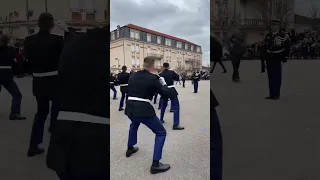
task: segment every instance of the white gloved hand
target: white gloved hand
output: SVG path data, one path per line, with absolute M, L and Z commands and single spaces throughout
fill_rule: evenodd
M 160 77 L 159 80 L 161 84 L 161 85 L 166 86 L 167 85 L 164 78 L 162 77 Z
M 55 22 L 56 26 L 66 32 L 69 32 L 68 26 L 64 21 L 60 20 L 55 20 Z

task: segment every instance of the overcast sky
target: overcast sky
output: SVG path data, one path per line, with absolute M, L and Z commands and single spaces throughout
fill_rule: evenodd
M 210 10 L 209 0 L 114 0 L 110 1 L 111 21 L 111 25 L 110 30 L 115 30 L 117 25 L 123 26 L 131 23 L 140 26 L 160 32 L 187 40 L 201 46 L 203 53 L 203 65 L 208 65 L 210 62 L 210 22 L 209 20 Z

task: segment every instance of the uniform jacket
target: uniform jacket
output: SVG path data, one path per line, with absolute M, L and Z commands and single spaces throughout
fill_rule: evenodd
M 158 75 L 164 78 L 167 84 L 167 86 L 172 86 L 174 85 L 174 81 L 180 81 L 180 77 L 177 73 L 173 71 L 168 69 L 165 69 Z M 171 88 L 172 92 L 172 93 L 176 94 L 177 97 L 178 93 L 174 87 Z M 169 97 L 163 96 L 161 97 L 166 98 L 167 98 Z
M 272 61 L 278 60 L 283 61 L 287 61 L 287 58 L 285 58 L 289 55 L 290 51 L 290 39 L 287 33 L 280 31 L 275 34 L 274 34 L 270 32 L 266 35 L 265 40 L 265 45 L 267 60 Z
M 163 97 L 167 97 L 169 98 L 177 96 L 175 95 L 177 94 L 172 91 L 172 88 L 169 88 L 160 84 L 159 80 L 160 76 L 153 74 L 146 70 L 142 70 L 135 73 L 130 77 L 128 85 L 128 97 L 134 97 L 138 98 L 147 99 L 151 101 L 156 93 L 158 93 Z M 125 114 L 129 117 L 144 118 L 157 116 L 154 109 L 151 103 L 147 102 L 128 100 L 126 103 Z
M 127 93 L 128 89 L 128 86 L 122 86 L 120 85 L 125 85 L 128 84 L 129 78 L 130 78 L 130 74 L 126 72 L 122 72 L 118 74 L 118 83 L 120 86 L 120 90 L 121 92 L 126 93 Z
M 14 61 L 15 55 L 16 57 L 16 52 L 14 48 L 9 46 L 0 46 L 0 66 L 7 66 L 11 67 L 11 69 L 0 69 L 0 83 L 4 81 L 11 81 L 13 78 L 13 71 L 12 67 L 13 67 L 15 63 Z
M 27 37 L 24 44 L 25 55 L 28 60 L 30 64 L 32 73 L 39 73 L 54 72 L 58 70 L 58 66 L 60 57 L 64 44 L 63 37 L 55 35 L 51 35 L 49 31 L 41 31 L 34 35 Z M 45 96 L 55 94 L 57 90 L 57 76 L 50 76 L 46 77 L 33 77 L 33 94 L 36 96 Z
M 105 30 L 99 29 L 89 32 L 82 36 L 76 37 L 65 46 L 62 53 L 59 68 L 59 77 L 58 81 L 59 89 L 59 111 L 84 113 L 90 115 L 108 119 L 110 116 L 110 103 L 109 92 L 110 84 L 108 83 L 110 72 L 108 60 L 110 56 L 108 49 L 109 49 L 109 33 L 108 28 Z M 47 157 L 47 166 L 59 173 L 66 172 L 82 176 L 97 176 L 106 178 L 109 174 L 109 166 L 110 158 L 109 151 L 110 125 L 89 123 L 86 122 L 57 120 L 52 132 Z

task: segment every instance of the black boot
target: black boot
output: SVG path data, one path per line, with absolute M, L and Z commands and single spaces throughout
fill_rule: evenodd
M 123 108 L 119 108 L 119 111 L 125 110 Z
M 9 120 L 26 120 L 26 117 L 22 116 L 19 114 L 11 114 L 10 113 Z
M 44 149 L 42 148 L 40 148 L 36 146 L 34 147 L 29 147 L 28 153 L 28 157 L 32 157 L 37 155 L 40 154 L 44 153 Z
M 133 148 L 128 148 L 126 152 L 126 157 L 130 157 L 130 156 L 135 153 L 140 149 L 137 147 L 131 147 Z
M 163 164 L 158 161 L 154 161 L 152 165 L 150 170 L 151 174 L 153 174 L 165 172 L 169 170 L 170 169 L 170 165 L 168 164 Z
M 184 130 L 184 127 L 183 127 L 179 125 L 175 126 L 173 126 L 173 130 Z

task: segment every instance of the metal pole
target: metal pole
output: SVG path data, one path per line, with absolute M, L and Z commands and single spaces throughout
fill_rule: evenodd
M 45 0 L 45 11 L 47 14 L 48 10 L 48 5 L 47 2 L 48 4 L 47 0 Z
M 28 26 L 29 20 L 29 4 L 28 6 L 29 0 L 26 0 L 26 23 L 28 35 L 29 35 L 29 24 Z

